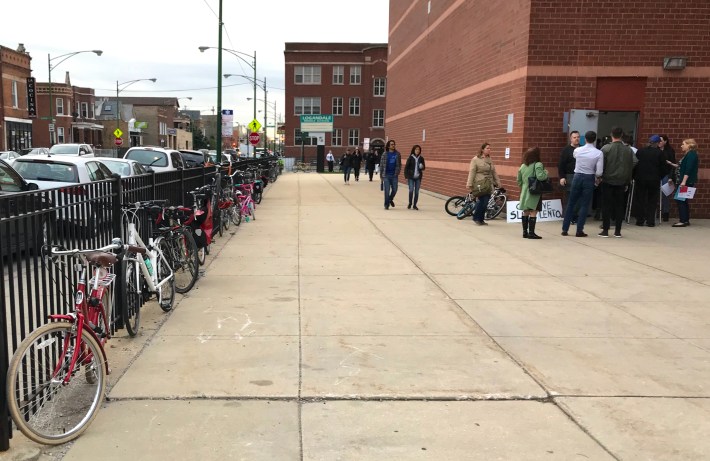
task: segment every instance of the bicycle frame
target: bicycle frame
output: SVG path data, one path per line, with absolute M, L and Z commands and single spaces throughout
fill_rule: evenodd
M 174 276 L 172 269 L 162 252 L 155 243 L 154 238 L 150 238 L 147 247 L 138 233 L 135 222 L 127 222 L 128 230 L 127 241 L 129 245 L 133 245 L 147 249 L 147 254 L 153 268 L 153 274 L 151 274 L 146 263 L 142 257 L 133 257 L 127 256 L 123 259 L 138 265 L 150 291 L 158 294 L 158 301 L 162 302 L 160 289 L 164 284 L 169 282 Z M 166 266 L 170 273 L 168 277 L 159 282 L 158 278 L 157 263 L 159 259 Z M 138 272 L 135 272 L 136 282 L 136 286 L 140 286 L 140 280 Z

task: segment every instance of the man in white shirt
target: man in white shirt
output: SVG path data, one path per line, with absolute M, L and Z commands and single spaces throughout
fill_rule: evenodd
M 328 166 L 329 172 L 333 172 L 334 164 L 334 157 L 331 150 L 329 150 L 326 156 L 326 160 L 328 164 Z
M 578 207 L 576 237 L 587 237 L 584 227 L 595 186 L 599 181 L 603 173 L 603 153 L 594 146 L 597 136 L 594 131 L 587 131 L 585 135 L 586 144 L 575 149 L 573 153 L 576 162 L 574 171 L 574 175 L 564 216 L 561 234 L 567 237 L 575 207 Z

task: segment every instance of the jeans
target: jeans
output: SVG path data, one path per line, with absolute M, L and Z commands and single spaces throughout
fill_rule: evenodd
M 421 182 L 421 176 L 417 178 L 412 178 L 408 179 L 409 193 L 409 204 L 416 206 L 418 201 L 419 193 Z
M 578 209 L 577 218 L 577 233 L 582 233 L 585 225 L 588 211 L 593 195 L 595 184 L 595 174 L 586 174 L 576 173 L 573 178 L 568 202 L 564 214 L 564 218 L 562 227 L 562 231 L 566 232 L 570 229 L 571 222 L 575 214 L 573 210 Z
M 624 219 L 626 195 L 626 186 L 622 185 L 612 185 L 603 182 L 602 187 L 603 225 L 602 229 L 608 232 L 612 219 L 615 223 L 615 233 L 620 234 L 622 223 Z
M 398 178 L 394 176 L 383 176 L 384 184 L 384 204 L 385 208 L 389 208 L 391 202 L 394 198 L 397 192 L 398 186 Z
M 490 193 L 485 195 L 481 195 L 477 197 L 476 205 L 473 216 L 473 220 L 479 222 L 483 222 L 484 220 L 486 210 L 491 197 Z
M 689 204 L 687 199 L 685 200 L 676 200 L 678 208 L 679 216 L 679 222 L 684 223 L 689 223 L 690 209 Z
M 333 172 L 334 165 L 334 161 L 328 161 L 328 168 L 329 172 Z
M 345 166 L 343 167 L 344 177 L 344 181 L 347 182 L 349 181 L 350 177 L 350 173 L 351 167 L 349 166 Z

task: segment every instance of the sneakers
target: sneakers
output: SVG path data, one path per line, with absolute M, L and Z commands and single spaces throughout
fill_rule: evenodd
M 622 235 L 619 233 L 614 233 L 614 237 L 617 238 L 622 238 Z
M 567 236 L 569 235 L 567 231 L 562 231 L 561 234 L 563 236 Z
M 672 225 L 672 227 L 686 227 L 690 225 L 690 223 L 677 222 Z
M 583 232 L 576 232 L 575 237 L 586 237 L 589 235 Z
M 609 238 L 609 236 L 608 231 L 604 231 L 604 230 L 597 235 L 600 237 L 605 238 Z

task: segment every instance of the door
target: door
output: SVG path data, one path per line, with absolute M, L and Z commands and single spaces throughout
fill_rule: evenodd
M 599 136 L 599 117 L 600 115 L 598 110 L 584 109 L 570 109 L 568 134 L 574 131 L 578 131 L 580 134 L 580 145 L 585 145 L 585 139 L 584 134 L 588 131 L 594 131 Z

